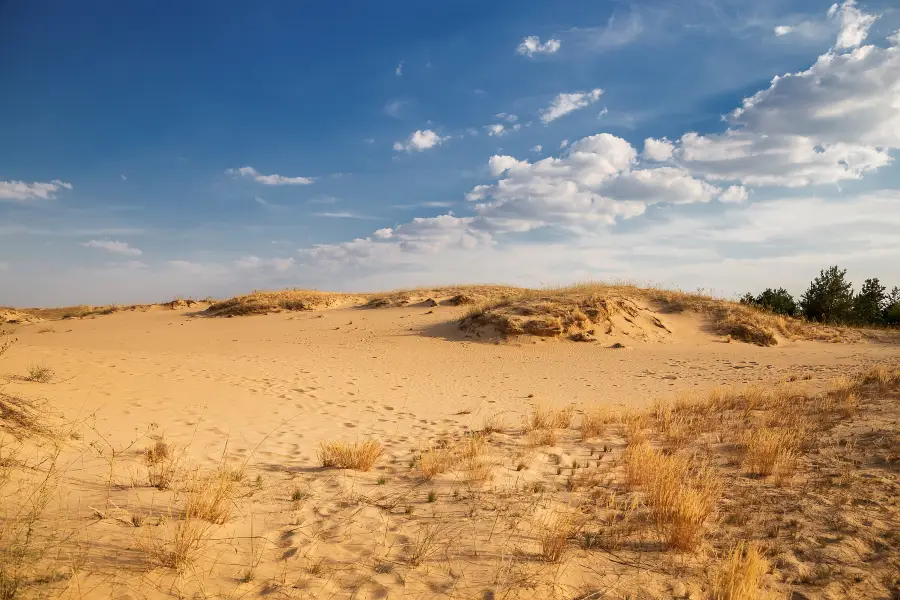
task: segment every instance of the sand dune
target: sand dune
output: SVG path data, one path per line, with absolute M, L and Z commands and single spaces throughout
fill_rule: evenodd
M 859 384 L 860 408 L 845 419 L 837 412 L 812 430 L 820 455 L 804 450 L 794 479 L 779 485 L 743 476 L 736 460 L 749 419 L 744 396 L 712 419 L 707 412 L 685 412 L 675 420 L 659 412 L 659 398 L 706 398 L 718 388 L 776 390 L 790 384 L 802 400 L 834 388 L 834 379 L 872 365 L 900 365 L 900 345 L 869 340 L 840 344 L 780 337 L 777 347 L 728 342 L 702 311 L 666 311 L 660 303 L 620 298 L 579 306 L 585 321 L 555 314 L 553 335 L 493 335 L 501 316 L 473 322 L 521 291 L 504 289 L 502 298 L 447 288 L 379 297 L 304 297 L 289 305 L 257 294 L 244 313 L 271 312 L 231 319 L 208 317 L 233 305 L 178 304 L 17 326 L 18 341 L 0 361 L 3 397 L 22 399 L 29 414 L 50 419 L 66 434 L 61 447 L 58 491 L 48 513 L 65 517 L 60 528 L 73 534 L 57 544 L 83 563 L 73 576 L 66 560 L 55 564 L 61 580 L 25 586 L 28 595 L 52 589 L 70 596 L 107 597 L 113 592 L 131 597 L 265 595 L 304 598 L 364 598 L 621 597 L 641 591 L 648 597 L 703 597 L 712 591 L 713 567 L 730 545 L 743 538 L 782 546 L 780 555 L 768 546 L 767 590 L 801 589 L 807 596 L 886 593 L 897 550 L 886 537 L 898 507 L 887 499 L 896 492 L 897 394 Z M 640 499 L 643 491 L 623 484 L 626 449 L 638 443 L 632 421 L 655 446 L 711 457 L 727 483 L 698 550 L 674 551 L 661 544 Z M 228 497 L 227 516 L 197 533 L 204 545 L 191 569 L 179 571 L 161 560 L 191 519 L 190 494 L 215 485 Z M 385 452 L 370 473 L 320 468 L 319 444 L 329 440 L 382 443 Z M 172 453 L 173 482 L 166 490 L 148 486 L 146 448 L 163 439 Z M 843 541 L 829 545 L 815 536 L 839 535 L 816 522 L 834 515 L 814 506 L 854 507 L 857 500 L 885 511 L 844 515 Z M 540 296 L 528 295 L 526 304 L 504 305 L 506 324 L 528 333 L 527 309 L 542 305 Z M 879 482 L 863 489 L 830 492 L 817 487 L 822 468 L 854 482 Z M 555 427 L 528 427 L 538 411 L 568 410 Z M 543 555 L 553 529 L 564 531 L 560 562 Z M 796 507 L 798 514 L 774 522 L 777 509 L 752 504 L 767 499 Z M 753 408 L 752 422 L 781 418 L 785 406 Z M 599 413 L 599 431 L 583 441 L 578 424 Z M 35 366 L 49 370 L 49 382 L 27 380 Z M 442 466 L 430 479 L 423 476 L 423 459 Z M 590 332 L 593 343 L 575 343 L 562 336 Z M 478 438 L 476 450 L 465 445 L 487 424 L 492 433 Z M 34 440 L 25 442 L 25 457 L 38 456 Z M 820 403 L 796 418 L 812 419 Z M 880 558 L 845 558 L 854 553 Z

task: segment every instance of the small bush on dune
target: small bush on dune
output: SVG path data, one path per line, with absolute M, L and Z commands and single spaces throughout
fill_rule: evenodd
M 317 453 L 323 467 L 333 467 L 363 471 L 369 471 L 386 450 L 379 442 L 372 440 L 366 440 L 362 442 L 329 441 L 320 443 Z

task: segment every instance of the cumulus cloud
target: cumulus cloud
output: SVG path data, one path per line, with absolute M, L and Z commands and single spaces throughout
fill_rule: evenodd
M 557 52 L 561 46 L 561 41 L 554 39 L 550 39 L 542 44 L 538 36 L 529 36 L 524 38 L 517 48 L 517 54 L 524 55 L 530 58 L 537 54 L 552 54 Z
M 28 183 L 23 181 L 0 181 L 0 201 L 4 200 L 20 202 L 26 202 L 32 200 L 44 200 L 56 198 L 56 193 L 63 189 L 69 190 L 73 189 L 73 184 L 56 179 L 49 183 L 39 182 Z
M 131 246 L 126 242 L 107 240 L 91 240 L 80 245 L 90 248 L 98 249 L 117 254 L 132 256 L 138 256 L 142 255 L 142 251 L 139 249 Z
M 276 174 L 266 175 L 261 174 L 254 168 L 250 166 L 245 166 L 238 168 L 231 168 L 226 170 L 227 174 L 251 178 L 258 183 L 265 185 L 307 185 L 313 183 L 312 178 L 302 177 L 289 177 Z
M 864 41 L 868 34 L 868 30 L 875 21 L 877 16 L 864 13 L 857 8 L 855 0 L 847 0 L 840 5 L 836 3 L 831 6 L 827 16 L 840 22 L 840 29 L 835 46 L 836 49 L 848 49 L 857 47 Z
M 801 72 L 775 77 L 769 87 L 745 99 L 741 106 L 728 115 L 731 128 L 722 134 L 702 135 L 694 132 L 686 134 L 680 139 L 675 150 L 675 158 L 680 165 L 713 181 L 733 181 L 752 186 L 777 186 L 796 187 L 821 184 L 834 184 L 844 180 L 857 179 L 892 162 L 891 151 L 900 148 L 900 109 L 896 100 L 900 97 L 900 48 L 896 44 L 886 48 L 868 45 L 842 53 L 830 52 L 819 57 L 813 66 Z M 868 22 L 862 14 L 851 19 L 853 23 Z M 841 10 L 848 11 L 846 2 Z
M 659 139 L 651 138 L 647 138 L 644 143 L 643 157 L 649 160 L 661 162 L 670 159 L 674 150 L 674 144 L 666 138 Z
M 541 110 L 541 120 L 545 123 L 549 123 L 572 112 L 586 107 L 597 101 L 603 93 L 602 89 L 599 88 L 586 92 L 562 93 L 556 96 L 547 108 Z
M 449 139 L 449 136 L 441 136 L 429 129 L 427 130 L 417 130 L 404 142 L 394 142 L 393 149 L 399 152 L 404 151 L 408 152 L 417 151 L 422 151 L 436 147 Z
M 234 261 L 234 266 L 240 269 L 250 270 L 267 269 L 273 269 L 277 271 L 284 271 L 289 269 L 295 264 L 295 259 L 291 257 L 281 258 L 276 257 L 270 258 L 262 258 L 252 255 L 240 258 Z
M 533 152 L 540 153 L 543 149 L 542 145 L 538 144 L 531 148 L 532 153 Z
M 489 136 L 502 136 L 506 132 L 504 124 L 493 124 L 486 127 Z
M 780 25 L 774 28 L 774 32 L 776 36 L 782 36 L 786 35 L 790 33 L 794 30 L 793 26 Z

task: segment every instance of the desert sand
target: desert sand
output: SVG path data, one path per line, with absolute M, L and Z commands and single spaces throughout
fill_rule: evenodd
M 758 586 L 773 597 L 889 597 L 898 590 L 897 481 L 897 385 L 858 383 L 860 408 L 815 430 L 818 457 L 806 449 L 795 472 L 775 483 L 742 475 L 739 432 L 718 431 L 732 418 L 747 421 L 749 409 L 725 411 L 671 447 L 689 447 L 724 469 L 715 514 L 704 524 L 704 539 L 688 551 L 668 549 L 642 515 L 640 491 L 626 481 L 627 449 L 638 443 L 627 415 L 650 415 L 640 424 L 665 423 L 663 436 L 640 433 L 662 449 L 677 436 L 659 410 L 661 401 L 754 389 L 810 399 L 832 392 L 836 379 L 880 365 L 889 373 L 900 364 L 900 344 L 869 339 L 846 343 L 783 339 L 771 348 L 730 340 L 708 328 L 701 314 L 665 312 L 641 303 L 661 324 L 629 323 L 590 343 L 531 336 L 500 337 L 490 331 L 459 328 L 465 307 L 415 302 L 378 308 L 350 305 L 229 318 L 208 317 L 205 304 L 143 307 L 99 316 L 15 324 L 16 342 L 0 360 L 1 390 L 53 422 L 57 456 L 52 497 L 47 503 L 40 535 L 55 536 L 37 559 L 51 575 L 23 574 L 18 593 L 22 596 L 145 598 L 182 597 L 390 598 L 564 598 L 713 597 L 717 567 L 740 540 L 758 542 L 769 561 Z M 234 474 L 227 486 L 226 516 L 203 525 L 192 559 L 181 566 L 165 558 L 191 514 L 185 503 L 205 476 L 227 469 Z M 385 448 L 370 472 L 323 467 L 318 452 L 322 442 L 375 440 Z M 172 484 L 151 487 L 147 450 L 162 439 L 172 460 Z M 479 430 L 478 451 L 454 453 L 446 472 L 423 475 L 423 458 L 456 451 Z M 816 482 L 843 457 L 853 466 L 839 492 L 825 493 Z M 6 427 L 6 448 L 16 446 L 22 464 L 39 463 L 47 446 L 33 439 L 13 441 Z M 535 413 L 561 411 L 549 441 L 533 438 Z M 564 529 L 561 557 L 545 555 L 542 531 Z M 578 424 L 596 412 L 600 429 L 585 438 Z M 876 431 L 883 437 L 868 449 L 845 441 L 854 435 L 871 440 Z M 48 368 L 47 381 L 27 380 L 36 366 Z M 873 487 L 858 492 L 847 485 L 866 477 Z M 821 523 L 826 518 L 843 518 L 835 533 Z M 22 498 L 7 488 L 2 500 L 8 505 Z M 840 515 L 839 506 L 866 507 Z M 804 418 L 824 414 L 811 407 Z M 742 501 L 743 518 L 732 515 Z

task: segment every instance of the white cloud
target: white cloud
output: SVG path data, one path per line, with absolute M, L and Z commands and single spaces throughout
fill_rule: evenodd
M 56 197 L 56 193 L 63 189 L 69 190 L 73 189 L 72 184 L 57 179 L 49 183 L 37 182 L 29 183 L 21 181 L 0 181 L 0 200 L 19 201 L 42 200 L 53 199 Z
M 661 162 L 671 159 L 674 149 L 674 144 L 665 137 L 661 139 L 647 138 L 644 143 L 643 157 L 649 160 Z
M 819 57 L 813 66 L 802 72 L 775 77 L 769 87 L 745 99 L 741 106 L 728 115 L 732 128 L 722 134 L 702 135 L 689 132 L 680 139 L 675 152 L 676 160 L 680 165 L 715 181 L 736 181 L 745 185 L 799 187 L 808 185 L 831 184 L 850 179 L 857 179 L 892 162 L 891 151 L 900 147 L 900 46 L 884 48 L 869 45 L 842 53 L 828 53 Z
M 725 203 L 740 203 L 748 199 L 749 193 L 746 187 L 735 185 L 731 185 L 720 195 L 720 200 Z
M 328 218 L 358 219 L 365 220 L 374 219 L 375 217 L 370 216 L 351 211 L 340 211 L 338 212 L 320 212 L 312 213 L 312 216 Z
M 540 153 L 543 149 L 542 145 L 538 144 L 531 148 L 532 153 L 533 152 Z
M 395 75 L 399 77 L 400 76 L 402 76 L 403 68 L 403 63 L 402 61 L 396 66 L 395 71 Z
M 405 144 L 402 142 L 395 142 L 393 149 L 398 152 L 403 151 L 409 152 L 416 151 L 423 151 L 438 146 L 449 138 L 449 136 L 440 136 L 430 129 L 428 130 L 418 130 L 411 134 Z
M 495 115 L 497 118 L 505 120 L 511 123 L 518 121 L 518 116 L 514 114 L 502 112 Z
M 493 124 L 486 127 L 489 136 L 502 136 L 505 132 L 505 126 L 502 124 Z
M 252 270 L 261 269 L 273 269 L 277 271 L 284 271 L 289 269 L 295 264 L 295 259 L 291 257 L 283 258 L 273 257 L 275 258 L 262 258 L 252 255 L 238 259 L 233 262 L 234 266 L 240 269 Z
M 90 248 L 98 249 L 113 253 L 131 256 L 138 256 L 142 255 L 142 251 L 139 249 L 131 246 L 126 242 L 106 240 L 91 240 L 80 245 Z
M 276 174 L 266 175 L 261 174 L 254 168 L 250 166 L 246 166 L 235 169 L 231 168 L 226 170 L 226 174 L 250 177 L 258 183 L 265 185 L 307 185 L 313 183 L 312 178 L 302 177 L 289 177 Z
M 405 107 L 410 104 L 410 101 L 401 99 L 396 99 L 389 101 L 385 104 L 384 111 L 390 117 L 397 119 L 401 118 L 402 112 Z
M 637 40 L 644 31 L 643 20 L 639 13 L 632 11 L 624 18 L 614 14 L 608 20 L 605 26 L 580 28 L 572 28 L 568 32 L 575 36 L 582 48 L 596 52 L 603 52 L 615 49 L 632 43 Z
M 448 208 L 453 206 L 454 202 L 434 201 L 427 201 L 423 202 L 406 204 L 396 204 L 392 205 L 392 208 L 405 210 L 415 208 Z
M 829 18 L 836 19 L 840 21 L 840 31 L 835 45 L 835 49 L 848 49 L 857 47 L 866 39 L 869 29 L 878 17 L 861 12 L 856 6 L 855 0 L 845 0 L 842 5 L 833 4 L 828 12 Z
M 794 26 L 787 26 L 781 25 L 774 28 L 774 32 L 776 36 L 782 36 L 786 35 L 790 33 L 794 30 Z
M 542 44 L 538 36 L 529 36 L 524 38 L 516 50 L 517 54 L 524 55 L 530 58 L 537 54 L 552 54 L 557 52 L 561 46 L 561 41 L 554 39 L 550 39 Z
M 562 149 L 566 148 L 569 144 L 569 140 L 567 139 L 565 139 L 561 141 L 559 148 Z
M 597 101 L 603 93 L 602 89 L 597 88 L 588 92 L 562 93 L 556 96 L 546 109 L 541 110 L 541 120 L 545 123 L 549 123 L 576 110 L 587 107 Z

